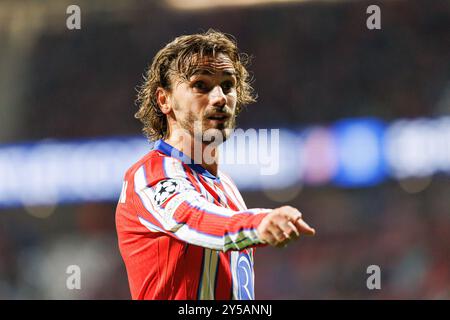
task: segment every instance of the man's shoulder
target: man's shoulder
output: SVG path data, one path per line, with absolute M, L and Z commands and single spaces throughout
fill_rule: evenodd
M 133 174 L 140 168 L 144 165 L 148 163 L 156 162 L 156 159 L 165 155 L 160 154 L 157 150 L 150 150 L 150 151 L 135 162 L 127 169 L 126 174 L 126 175 Z
M 158 150 L 151 150 L 137 161 L 127 170 L 125 175 L 125 179 L 132 179 L 135 175 L 138 170 L 141 170 L 146 177 L 149 182 L 152 180 L 159 180 L 173 176 L 178 171 L 183 171 L 183 164 L 179 159 L 169 156 Z

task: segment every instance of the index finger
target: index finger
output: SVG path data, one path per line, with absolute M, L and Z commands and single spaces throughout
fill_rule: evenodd
M 305 221 L 300 218 L 295 221 L 295 224 L 297 228 L 300 233 L 304 233 L 307 235 L 315 235 L 315 229 L 310 227 Z

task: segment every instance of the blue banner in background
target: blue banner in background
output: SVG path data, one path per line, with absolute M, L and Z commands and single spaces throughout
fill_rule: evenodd
M 332 127 L 332 135 L 335 139 L 338 162 L 337 171 L 332 181 L 339 186 L 348 187 L 356 187 L 371 186 L 379 183 L 385 179 L 386 175 L 386 166 L 384 154 L 384 138 L 385 126 L 380 120 L 370 118 L 364 119 L 347 119 L 339 121 Z
M 450 116 L 434 119 L 399 120 L 387 125 L 379 120 L 371 118 L 344 119 L 328 127 L 314 126 L 297 131 L 281 129 L 261 139 L 262 131 L 253 135 L 257 142 L 231 146 L 228 140 L 222 147 L 224 160 L 221 164 L 221 169 L 230 175 L 242 191 L 255 190 L 275 190 L 297 185 L 321 185 L 330 184 L 340 187 L 366 187 L 378 184 L 388 177 L 398 179 L 429 176 L 439 172 L 450 173 Z M 47 140 L 38 142 L 0 146 L 0 207 L 47 205 L 93 201 L 118 201 L 123 177 L 128 168 L 151 149 L 151 144 L 143 137 L 112 138 L 68 141 Z M 243 156 L 249 151 L 242 148 L 251 150 L 249 157 Z M 268 149 L 265 143 L 272 144 Z M 234 163 L 235 159 L 244 161 Z

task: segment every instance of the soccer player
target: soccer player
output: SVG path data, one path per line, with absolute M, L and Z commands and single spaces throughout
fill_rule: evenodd
M 316 231 L 305 223 L 300 212 L 293 207 L 285 206 L 274 209 L 248 209 L 231 178 L 218 168 L 218 141 L 205 138 L 205 132 L 226 139 L 235 125 L 235 119 L 243 105 L 254 101 L 244 54 L 240 53 L 233 39 L 220 32 L 210 30 L 206 33 L 180 36 L 160 50 L 154 58 L 139 94 L 139 109 L 135 116 L 143 122 L 143 131 L 150 140 L 155 141 L 153 149 L 126 172 L 121 196 L 116 211 L 116 225 L 120 251 L 126 266 L 132 299 L 254 299 L 254 247 L 268 245 L 282 248 L 302 234 L 313 235 Z M 196 145 L 203 151 L 209 146 L 208 158 L 204 152 L 194 153 Z

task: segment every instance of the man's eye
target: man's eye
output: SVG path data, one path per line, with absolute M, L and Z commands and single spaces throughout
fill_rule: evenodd
M 200 90 L 205 91 L 207 88 L 207 86 L 205 82 L 203 81 L 196 81 L 195 83 L 194 81 L 193 87 Z
M 232 81 L 226 81 L 222 83 L 222 90 L 225 92 L 227 92 L 231 90 L 234 86 L 234 85 Z

